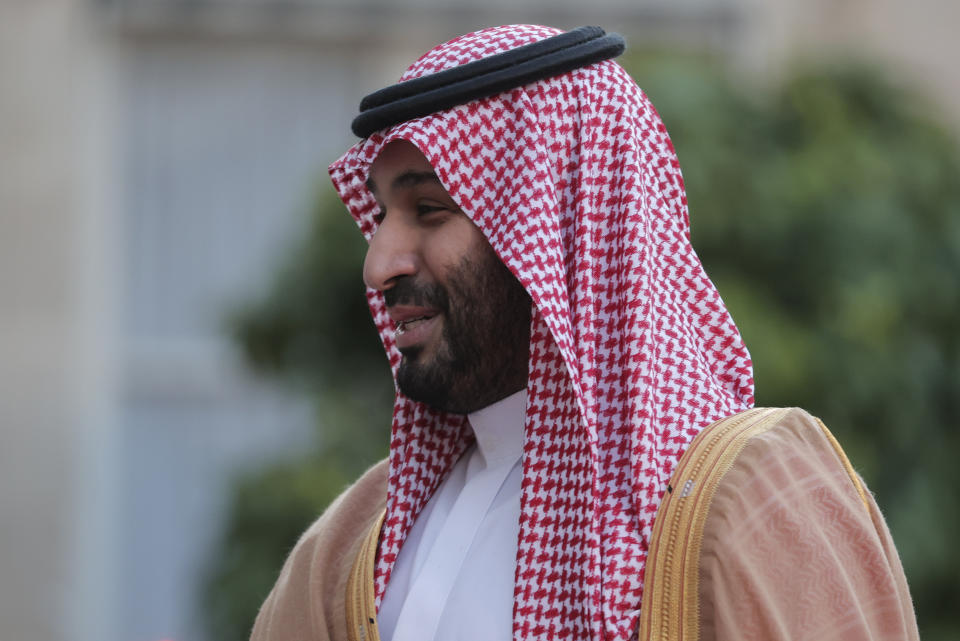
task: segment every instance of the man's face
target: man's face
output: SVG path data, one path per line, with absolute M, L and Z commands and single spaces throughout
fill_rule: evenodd
M 365 284 L 382 292 L 397 330 L 396 341 L 403 357 L 398 371 L 398 386 L 406 396 L 443 410 L 459 413 L 474 412 L 526 386 L 531 304 L 528 294 L 494 253 L 480 230 L 470 221 L 440 183 L 427 159 L 410 142 L 396 141 L 387 145 L 372 165 L 368 183 L 380 206 L 381 223 L 369 246 L 364 266 Z

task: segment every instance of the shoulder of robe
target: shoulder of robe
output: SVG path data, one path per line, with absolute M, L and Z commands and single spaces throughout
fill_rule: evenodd
M 383 460 L 371 468 L 358 480 L 340 495 L 306 531 L 296 544 L 287 559 L 273 588 L 259 611 L 250 641 L 338 641 L 346 638 L 345 607 L 345 587 L 351 567 L 365 536 L 385 507 L 388 470 L 387 460 Z
M 757 408 L 709 426 L 691 445 L 678 467 L 664 503 L 669 504 L 674 535 L 666 524 L 655 524 L 655 537 L 660 531 L 660 561 L 648 559 L 647 572 L 660 565 L 652 582 L 663 603 L 665 586 L 687 596 L 672 617 L 662 616 L 646 638 L 771 640 L 786 639 L 849 640 L 918 639 L 916 621 L 902 567 L 885 522 L 874 500 L 833 436 L 820 420 L 797 408 Z M 667 637 L 654 634 L 670 628 Z

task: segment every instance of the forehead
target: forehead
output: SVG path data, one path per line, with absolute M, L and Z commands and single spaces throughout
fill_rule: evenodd
M 435 175 L 432 165 L 416 146 L 405 140 L 394 140 L 386 145 L 370 166 L 367 185 L 372 191 L 376 192 L 391 188 L 399 177 L 409 174 Z

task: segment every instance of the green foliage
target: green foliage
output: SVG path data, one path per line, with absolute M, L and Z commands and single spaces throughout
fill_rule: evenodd
M 233 324 L 234 335 L 254 369 L 263 373 L 277 375 L 309 386 L 316 392 L 355 387 L 374 371 L 374 378 L 389 384 L 389 372 L 385 370 L 386 358 L 370 318 L 361 277 L 362 262 L 366 244 L 331 187 L 326 182 L 318 192 L 308 232 L 297 240 L 289 260 L 279 271 L 272 288 L 262 300 L 258 300 L 236 315 Z
M 234 491 L 231 518 L 224 536 L 224 543 L 207 587 L 205 616 L 211 639 L 247 639 L 256 613 L 275 580 L 285 557 L 299 536 L 308 525 L 351 479 L 330 463 L 329 457 L 315 454 L 288 464 L 274 466 L 257 475 L 239 480 Z
M 960 529 L 960 468 L 952 460 L 960 450 L 960 435 L 954 428 L 960 412 L 960 346 L 954 323 L 960 295 L 960 157 L 954 140 L 924 115 L 924 105 L 866 69 L 795 70 L 781 86 L 766 92 L 739 90 L 718 67 L 659 56 L 629 60 L 626 64 L 656 104 L 674 140 L 686 178 L 695 246 L 737 321 L 754 356 L 758 405 L 803 405 L 830 425 L 880 500 L 903 558 L 925 640 L 953 639 L 960 631 L 954 608 L 960 601 L 960 554 L 951 535 Z M 340 205 L 326 196 L 320 198 L 313 226 L 267 296 L 238 317 L 235 334 L 252 364 L 261 371 L 279 375 L 306 387 L 318 401 L 319 452 L 253 475 L 239 483 L 227 536 L 209 588 L 212 638 L 241 639 L 297 534 L 358 471 L 384 454 L 392 391 L 385 359 L 366 310 L 359 278 L 364 243 Z

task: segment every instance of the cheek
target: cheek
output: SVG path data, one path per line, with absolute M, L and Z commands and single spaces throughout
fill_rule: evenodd
M 466 260 L 471 263 L 478 264 L 486 260 L 490 254 L 494 253 L 482 232 L 465 216 L 453 224 L 446 225 L 432 238 L 429 246 L 432 254 L 432 262 L 438 266 L 442 265 L 448 268 L 456 267 Z

